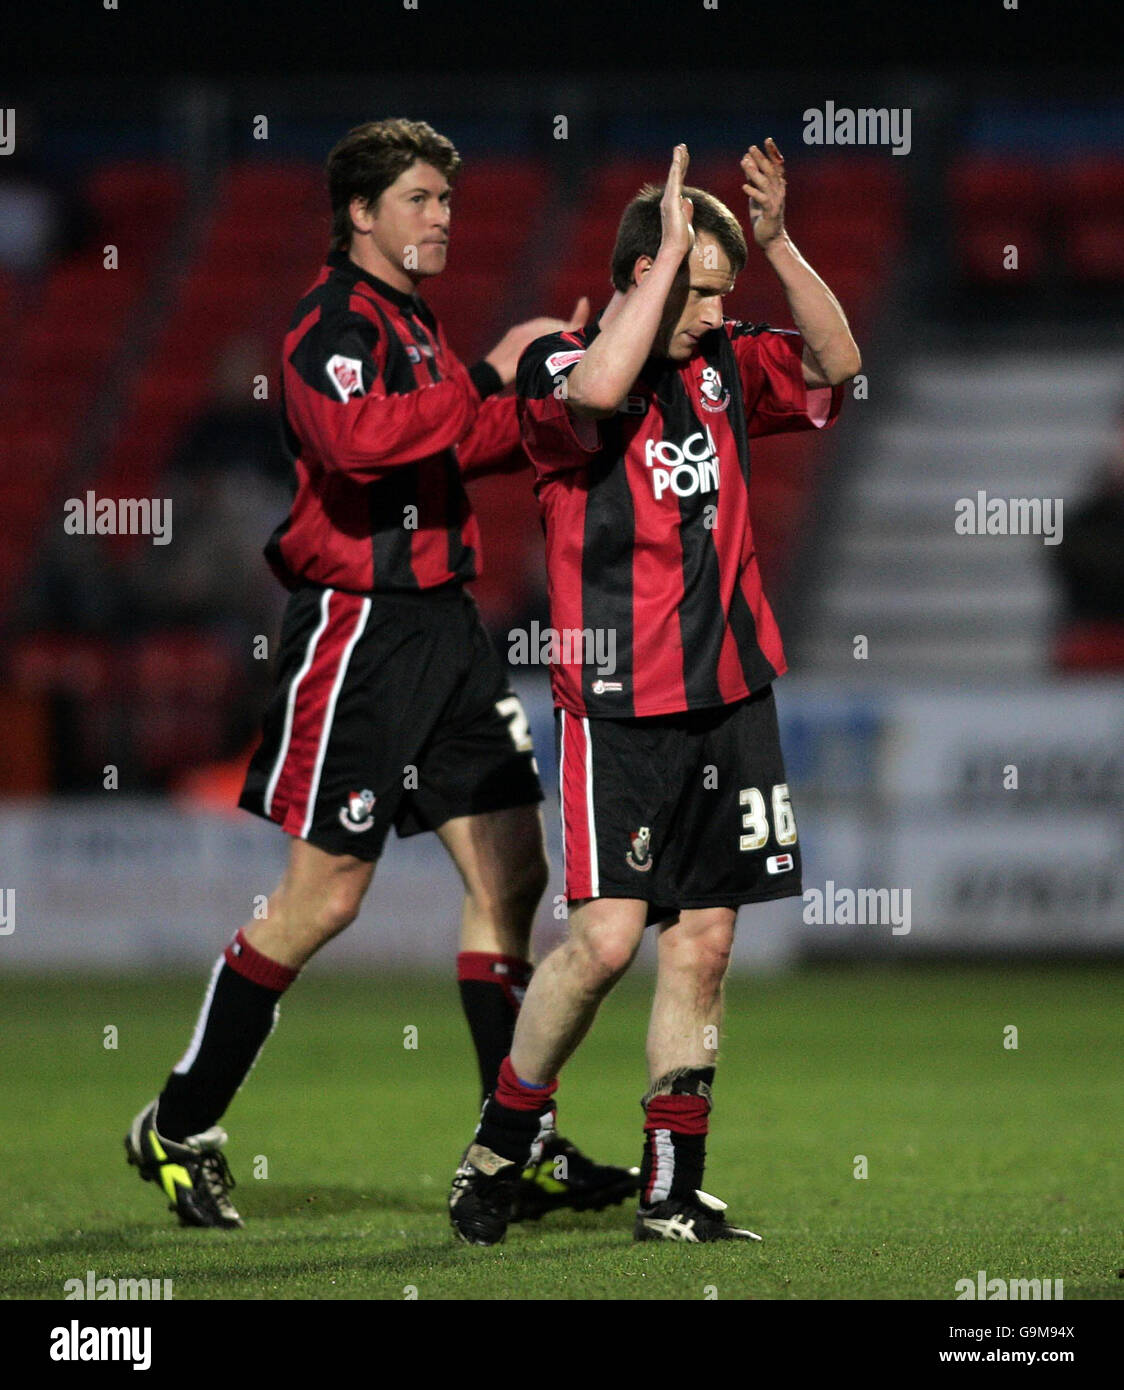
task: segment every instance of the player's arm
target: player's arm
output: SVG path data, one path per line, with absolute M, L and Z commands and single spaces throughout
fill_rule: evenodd
M 378 328 L 362 314 L 350 313 L 333 324 L 316 323 L 295 347 L 286 364 L 285 379 L 287 412 L 298 435 L 308 442 L 327 468 L 364 481 L 374 480 L 395 467 L 405 466 L 455 445 L 471 431 L 481 405 L 481 392 L 463 365 L 457 362 L 450 377 L 407 393 L 387 393 L 378 364 Z
M 655 258 L 649 262 L 638 286 L 628 295 L 617 295 L 602 320 L 601 330 L 568 378 L 567 407 L 574 416 L 591 420 L 614 415 L 630 390 L 652 350 L 668 295 L 693 242 L 692 205 L 681 193 L 689 157 L 685 144 L 676 146 L 661 203 L 661 242 Z
M 805 384 L 815 388 L 839 386 L 861 370 L 861 357 L 840 304 L 825 283 L 798 251 L 784 228 L 785 185 L 784 160 L 771 137 L 766 140 L 764 152 L 753 144 L 740 162 L 747 181 L 742 187 L 750 199 L 750 217 L 754 238 L 782 284 L 793 319 L 804 341 L 803 368 Z
M 514 396 L 490 396 L 482 405 L 471 430 L 458 446 L 457 455 L 463 478 L 472 479 L 495 473 L 514 472 L 530 464 L 520 444 L 520 429 Z M 559 332 L 571 332 L 584 326 L 589 314 L 589 298 L 581 296 L 569 321 L 546 317 L 541 317 L 513 326 L 483 360 L 495 373 L 496 388 L 501 389 L 514 381 L 520 357 L 529 344 L 540 337 Z
M 462 477 L 467 481 L 497 473 L 515 472 L 530 464 L 521 447 L 515 397 L 509 396 L 491 396 L 483 402 L 475 423 L 468 435 L 457 447 L 457 458 Z

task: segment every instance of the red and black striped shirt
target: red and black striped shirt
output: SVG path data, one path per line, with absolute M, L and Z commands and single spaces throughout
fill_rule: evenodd
M 802 374 L 803 341 L 797 333 L 727 320 L 723 328 L 702 336 L 697 354 L 683 364 L 650 358 L 616 416 L 596 421 L 577 419 L 566 409 L 564 381 L 598 332 L 598 322 L 578 332 L 549 335 L 530 345 L 519 363 L 517 394 L 523 446 L 533 463 L 544 525 L 554 648 L 552 679 L 555 703 L 578 715 L 638 718 L 733 703 L 769 683 L 787 669 L 779 633 L 761 584 L 749 514 L 750 437 L 827 426 L 841 409 L 842 388 L 807 389 Z
M 294 498 L 288 518 L 273 532 L 264 552 L 275 572 L 289 589 L 308 583 L 361 593 L 415 591 L 465 583 L 479 573 L 479 530 L 463 485 L 465 476 L 507 466 L 519 443 L 514 398 L 490 395 L 501 385 L 497 373 L 484 362 L 469 371 L 453 354 L 435 317 L 420 298 L 397 290 L 354 264 L 346 252 L 336 251 L 298 305 L 283 350 L 283 447 L 294 474 Z

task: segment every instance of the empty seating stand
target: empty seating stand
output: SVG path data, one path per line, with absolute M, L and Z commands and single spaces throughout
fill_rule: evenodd
M 10 600 L 27 568 L 48 512 L 58 504 L 57 487 L 79 441 L 81 429 L 128 329 L 130 312 L 138 301 L 170 223 L 181 213 L 185 189 L 183 177 L 167 165 L 127 160 L 93 170 L 84 189 L 95 213 L 97 232 L 93 245 L 52 264 L 40 285 L 26 288 L 22 323 L 9 325 L 8 350 L 0 379 L 0 493 L 8 507 L 7 543 L 0 561 L 0 592 Z
M 1115 155 L 1076 153 L 1065 159 L 1037 160 L 995 153 L 964 155 L 952 163 L 948 184 L 954 262 L 963 281 L 974 286 L 1030 287 L 1054 276 L 1075 287 L 1124 289 L 1124 159 Z M 1058 234 L 1059 217 L 1065 221 L 1065 236 Z M 1017 266 L 1012 264 L 1011 247 L 1017 254 Z

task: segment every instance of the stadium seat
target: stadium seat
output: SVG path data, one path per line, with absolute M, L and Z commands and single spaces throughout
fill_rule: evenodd
M 1078 159 L 1061 172 L 1061 196 L 1070 224 L 1070 231 L 1061 244 L 1064 262 L 1078 283 L 1114 287 L 1124 284 L 1124 160 L 1105 157 Z
M 955 258 L 963 278 L 974 284 L 1018 287 L 1029 284 L 1043 270 L 1046 260 L 1043 222 L 1046 205 L 1044 195 L 1048 174 L 1040 165 L 993 155 L 971 155 L 953 162 L 947 181 Z M 1005 267 L 1006 247 L 1017 249 L 1018 268 Z
M 1107 621 L 1091 621 L 1073 624 L 1059 633 L 1054 643 L 1053 658 L 1055 666 L 1062 671 L 1075 672 L 1124 672 L 1124 624 Z
M 115 685 L 115 664 L 112 648 L 101 639 L 81 637 L 65 633 L 47 633 L 28 636 L 17 641 L 12 650 L 9 665 L 10 676 L 17 688 L 32 693 L 47 694 L 64 693 L 88 702 L 103 696 Z
M 134 648 L 130 673 L 135 693 L 135 751 L 143 776 L 163 782 L 218 756 L 226 728 L 226 712 L 238 694 L 243 677 L 237 663 L 224 643 L 203 633 L 177 631 L 154 635 L 139 642 Z

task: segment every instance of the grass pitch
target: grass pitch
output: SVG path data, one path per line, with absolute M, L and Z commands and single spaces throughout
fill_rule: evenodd
M 224 1121 L 244 1232 L 181 1231 L 159 1193 L 126 1166 L 121 1139 L 135 1111 L 154 1094 L 187 1041 L 204 981 L 152 976 L 115 981 L 9 976 L 0 982 L 0 1292 L 7 1298 L 61 1299 L 71 1277 L 173 1279 L 175 1299 L 427 1299 L 953 1299 L 958 1278 L 1062 1278 L 1066 1300 L 1120 1298 L 1121 972 L 1112 968 L 840 968 L 730 983 L 708 1163 L 708 1188 L 730 1203 L 730 1217 L 765 1235 L 761 1246 L 632 1245 L 630 1207 L 583 1215 L 563 1213 L 512 1229 L 502 1247 L 475 1250 L 453 1240 L 444 1208 L 449 1178 L 476 1120 L 476 1067 L 451 978 L 336 976 L 314 965 L 283 1003 L 281 1024 Z M 639 1162 L 648 979 L 640 976 L 619 986 L 566 1074 L 560 1095 L 563 1132 L 604 1161 Z M 1003 1044 L 1008 1026 L 1017 1028 L 1017 1049 Z

